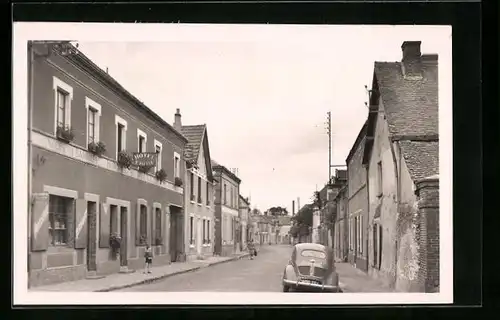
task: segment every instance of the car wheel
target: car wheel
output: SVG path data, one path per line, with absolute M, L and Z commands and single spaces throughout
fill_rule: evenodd
M 283 285 L 283 292 L 289 292 L 290 289 L 289 286 L 285 285 Z

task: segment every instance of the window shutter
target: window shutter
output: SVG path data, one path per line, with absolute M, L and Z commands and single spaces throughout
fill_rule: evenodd
M 49 193 L 38 193 L 33 195 L 32 214 L 31 251 L 42 251 L 47 250 L 49 243 Z
M 84 199 L 78 199 L 76 200 L 75 235 L 75 240 L 74 247 L 77 249 L 81 249 L 86 248 L 87 240 L 87 201 Z
M 152 246 L 156 245 L 156 234 L 155 229 L 156 221 L 156 211 L 155 207 L 151 207 L 150 213 L 150 217 L 151 223 L 150 222 L 151 228 L 151 233 L 150 231 L 151 237 L 150 245 Z
M 151 232 L 151 211 L 149 206 L 146 206 L 146 239 L 150 239 L 148 240 L 147 240 L 150 246 L 154 245 L 153 244 L 151 240 L 152 237 Z
M 141 236 L 140 232 L 141 228 L 141 218 L 140 220 L 141 212 L 141 207 L 140 203 L 137 203 L 136 207 L 135 222 L 135 231 L 136 237 L 135 235 L 136 241 L 136 246 L 140 246 L 141 245 L 140 240 L 140 236 Z
M 109 207 L 107 204 L 103 203 L 101 208 L 100 217 L 100 230 L 99 247 L 102 248 L 109 248 L 110 234 L 110 220 Z

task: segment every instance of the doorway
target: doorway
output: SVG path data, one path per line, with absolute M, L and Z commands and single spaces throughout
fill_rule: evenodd
M 96 246 L 97 236 L 96 236 L 97 204 L 96 202 L 88 201 L 87 203 L 88 227 L 87 225 L 88 230 L 87 243 L 87 271 L 96 271 L 97 268 L 96 263 L 96 252 L 97 248 Z
M 120 233 L 121 237 L 120 252 L 120 266 L 127 266 L 128 262 L 127 255 L 128 229 L 128 215 L 127 208 L 125 207 L 120 207 Z

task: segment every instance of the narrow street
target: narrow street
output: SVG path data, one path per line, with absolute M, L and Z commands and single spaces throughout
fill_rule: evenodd
M 291 254 L 292 245 L 267 245 L 260 248 L 258 256 L 252 260 L 248 258 L 221 264 L 207 268 L 203 268 L 197 271 L 174 276 L 161 281 L 119 290 L 114 292 L 140 291 L 145 292 L 169 291 L 174 292 L 199 291 L 240 292 L 282 292 L 281 281 L 284 268 Z

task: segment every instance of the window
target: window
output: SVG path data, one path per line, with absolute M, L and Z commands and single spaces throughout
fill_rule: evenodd
M 202 202 L 202 181 L 201 177 L 198 177 L 198 194 L 197 192 L 198 198 L 198 203 L 201 204 Z
M 118 233 L 118 217 L 117 219 L 118 213 L 118 207 L 115 205 L 110 205 L 110 234 L 114 234 Z
M 210 235 L 211 233 L 210 224 L 210 220 L 207 220 L 207 243 L 211 243 L 211 239 Z
M 377 165 L 377 196 L 379 197 L 383 195 L 383 183 L 382 179 L 383 177 L 382 172 L 383 174 L 382 167 L 382 163 L 380 160 Z
M 323 252 L 315 250 L 304 250 L 301 252 L 301 256 L 306 257 L 317 258 L 324 259 L 326 258 L 326 254 Z
M 224 205 L 228 204 L 227 203 L 227 187 L 225 183 L 223 189 L 224 194 L 223 201 Z
M 49 195 L 49 221 L 50 223 L 49 228 L 50 244 L 53 246 L 63 246 L 69 244 L 71 236 L 71 229 L 72 229 L 69 225 L 71 218 L 74 213 L 74 209 L 73 207 L 74 201 L 72 198 L 68 198 L 59 196 Z
M 57 106 L 57 126 L 62 128 L 66 128 L 70 125 L 67 122 L 66 113 L 67 107 L 68 93 L 60 89 L 57 89 L 57 98 L 56 102 Z
M 138 148 L 138 152 L 141 153 L 146 152 L 147 150 L 147 135 L 142 130 L 138 129 L 137 130 L 137 134 Z
M 363 254 L 363 243 L 364 239 L 363 234 L 363 216 L 360 216 L 359 219 L 359 253 Z
M 206 234 L 206 221 L 207 220 L 203 219 L 203 244 L 206 244 L 207 243 Z
M 162 169 L 162 143 L 156 140 L 154 140 L 155 151 L 157 155 L 156 164 L 155 170 L 158 171 Z
M 210 199 L 209 194 L 210 194 L 209 190 L 210 186 L 208 180 L 206 183 L 206 205 L 210 205 Z
M 120 124 L 118 124 L 117 134 L 118 140 L 118 152 L 122 151 L 124 150 L 123 141 L 124 126 Z
M 121 151 L 125 151 L 126 149 L 126 140 L 127 122 L 119 116 L 115 115 L 116 135 L 116 147 L 117 145 L 116 154 L 118 159 L 118 153 Z
M 53 77 L 54 103 L 54 133 L 57 133 L 57 128 L 60 127 L 67 129 L 71 128 L 71 101 L 73 97 L 73 88 L 56 77 Z
M 231 185 L 230 190 L 230 207 L 234 207 L 234 189 Z
M 190 234 L 189 232 L 190 238 L 190 245 L 194 245 L 194 218 L 192 215 L 190 218 Z
M 162 237 L 162 228 L 161 213 L 161 209 L 159 208 L 155 208 L 155 239 L 158 239 Z
M 96 124 L 97 110 L 90 108 L 88 114 L 88 143 L 93 143 L 97 142 L 96 139 Z
M 194 189 L 194 173 L 192 172 L 190 172 L 190 200 L 193 201 L 195 200 Z
M 178 153 L 174 152 L 174 177 L 179 178 L 180 176 L 180 155 Z
M 140 236 L 142 240 L 141 241 L 143 244 L 146 240 L 147 242 L 147 209 L 146 205 L 140 205 Z
M 87 144 L 100 142 L 99 136 L 100 126 L 101 105 L 89 98 L 85 96 L 85 105 L 87 113 Z

